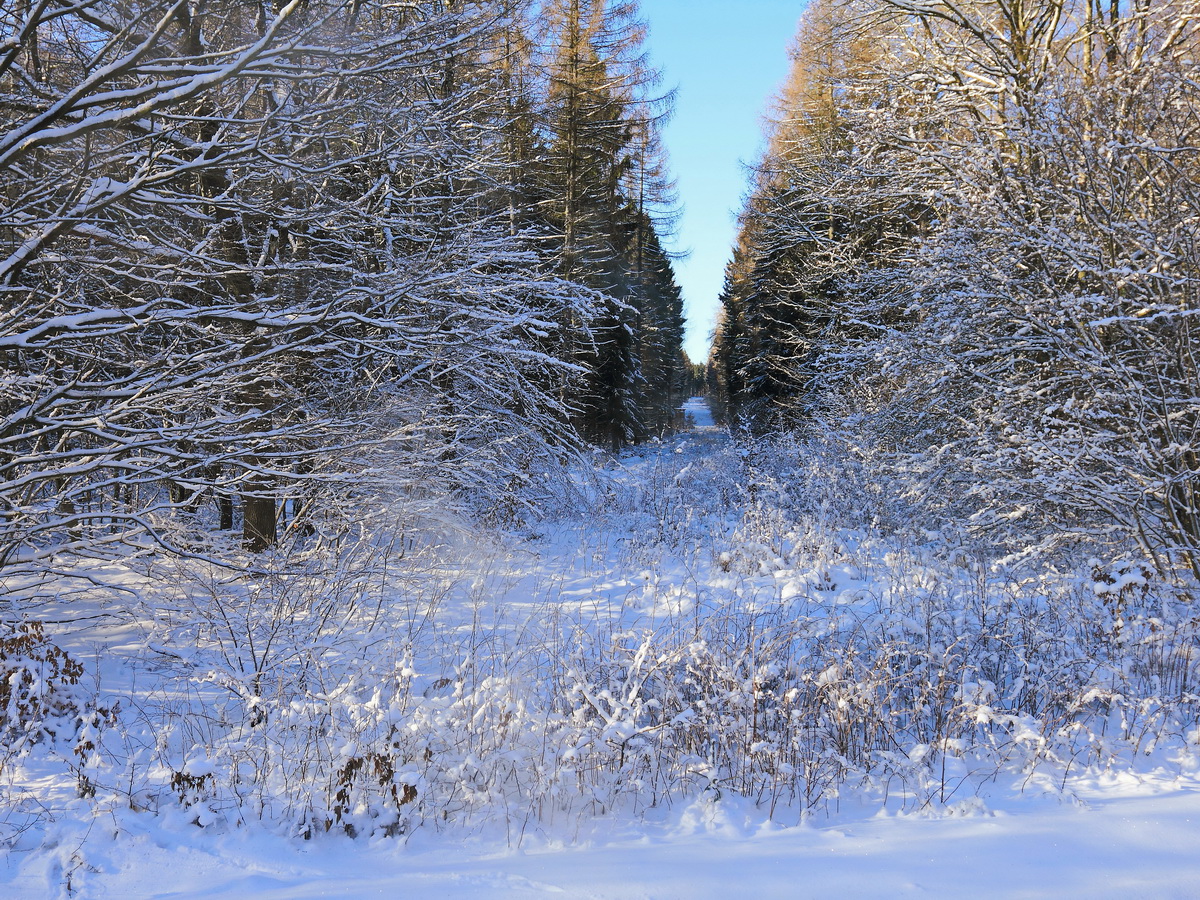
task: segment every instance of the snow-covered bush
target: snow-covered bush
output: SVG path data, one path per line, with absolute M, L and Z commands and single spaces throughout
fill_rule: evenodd
M 669 444 L 607 462 L 605 471 L 582 475 L 570 501 L 519 536 L 440 519 L 371 515 L 235 573 L 198 561 L 157 562 L 132 612 L 146 629 L 142 684 L 114 714 L 83 730 L 87 753 L 66 755 L 84 793 L 219 830 L 257 821 L 293 836 L 410 836 L 417 832 L 500 833 L 514 845 L 528 837 L 586 833 L 598 818 L 661 817 L 698 799 L 745 798 L 781 822 L 826 815 L 845 800 L 911 811 L 973 809 L 995 790 L 1065 789 L 1074 774 L 1189 765 L 1196 760 L 1200 622 L 1187 598 L 1132 552 L 1090 558 L 1035 533 L 977 534 L 903 495 L 903 477 L 836 453 L 831 439 L 808 445 L 792 442 Z
M 41 622 L 24 621 L 0 622 L 0 740 L 9 751 L 20 751 L 32 743 L 45 739 L 52 739 L 74 728 L 85 701 L 78 685 L 84 669 L 80 663 L 47 639 Z

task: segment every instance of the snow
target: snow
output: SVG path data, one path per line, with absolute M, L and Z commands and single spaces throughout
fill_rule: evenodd
M 685 415 L 696 431 L 711 431 L 714 427 L 714 423 L 712 413 L 708 404 L 703 398 L 698 397 L 687 400 L 682 408 Z
M 577 846 L 543 844 L 514 851 L 480 842 L 395 841 L 356 842 L 346 838 L 301 844 L 257 831 L 210 836 L 202 828 L 162 825 L 127 813 L 62 836 L 59 847 L 22 859 L 15 853 L 0 876 L 0 891 L 13 900 L 51 897 L 64 870 L 76 865 L 81 897 L 215 900 L 400 897 L 435 900 L 480 897 L 672 898 L 783 897 L 990 897 L 1188 898 L 1200 896 L 1200 855 L 1195 852 L 1200 813 L 1195 784 L 1156 791 L 1141 783 L 1094 784 L 1092 799 L 1065 805 L 1056 800 L 1019 798 L 1009 812 L 934 818 L 906 817 L 863 811 L 822 825 L 775 826 L 735 803 L 700 801 L 676 813 L 668 825 L 620 829 Z
M 658 679 L 677 660 L 720 659 L 717 632 L 702 632 L 704 617 L 743 615 L 761 629 L 789 614 L 811 625 L 815 648 L 859 629 L 918 630 L 920 615 L 988 573 L 958 547 L 947 570 L 916 548 L 834 520 L 790 521 L 784 505 L 748 508 L 729 484 L 756 480 L 756 497 L 800 492 L 799 481 L 773 483 L 764 450 L 730 447 L 700 399 L 685 405 L 694 431 L 600 464 L 604 471 L 580 481 L 583 509 L 553 512 L 500 541 L 481 533 L 459 533 L 450 552 L 422 562 L 417 552 L 381 599 L 396 645 L 376 638 L 344 648 L 345 631 L 320 633 L 288 659 L 357 655 L 362 683 L 346 680 L 284 705 L 251 692 L 251 681 L 199 639 L 206 633 L 229 659 L 244 650 L 200 616 L 198 569 L 162 563 L 157 576 L 131 563 L 86 564 L 86 575 L 101 588 L 73 589 L 69 606 L 48 602 L 66 589 L 32 589 L 25 608 L 88 670 L 80 685 L 125 708 L 124 731 L 89 726 L 88 740 L 101 742 L 82 770 L 98 784 L 95 798 L 78 798 L 69 748 L 0 760 L 0 896 L 17 900 L 51 897 L 126 898 L 505 897 L 651 898 L 800 897 L 1200 897 L 1200 729 L 1194 719 L 1156 728 L 1153 710 L 1138 724 L 1112 697 L 1116 683 L 1131 693 L 1133 664 L 1079 702 L 1113 707 L 1065 738 L 1031 716 L 1006 713 L 1003 688 L 979 678 L 952 685 L 952 701 L 1000 747 L 969 747 L 964 738 L 910 741 L 897 749 L 890 774 L 827 784 L 819 802 L 756 803 L 699 758 L 686 776 L 663 738 L 660 768 L 611 767 L 612 755 L 676 728 L 701 727 L 710 710 L 688 704 L 657 725 L 652 712 L 671 700 Z M 334 828 L 299 837 L 273 786 L 245 791 L 239 803 L 213 788 L 235 766 L 254 767 L 255 739 L 288 740 L 284 718 L 304 723 L 310 705 L 331 715 L 328 753 L 336 768 L 369 754 L 371 727 L 433 728 L 446 771 L 429 770 L 418 757 L 395 777 L 432 798 L 439 778 L 456 777 L 475 794 L 453 793 L 458 820 L 415 817 L 404 834 L 371 833 L 364 813 L 355 839 Z M 1149 574 L 1134 566 L 1097 562 L 1077 575 L 1077 601 L 1101 614 L 1120 597 L 1124 641 L 1141 635 L 1135 597 L 1153 589 Z M 868 690 L 851 654 L 799 660 L 810 668 L 791 690 L 828 697 L 827 710 L 856 705 Z M 543 673 L 552 645 L 578 705 L 556 723 L 523 666 Z M 334 580 L 305 582 L 322 615 L 341 613 Z M 559 812 L 539 816 L 514 781 L 544 784 Z M 258 729 L 220 723 L 240 703 L 269 717 Z M 766 663 L 729 693 L 755 694 L 763 680 L 788 674 Z M 653 804 L 622 779 L 663 777 Z M 247 588 L 242 624 L 247 630 L 268 606 L 253 606 L 259 581 Z M 338 703 L 357 719 L 356 729 L 336 731 Z M 510 732 L 509 721 L 539 721 L 546 733 Z M 483 700 L 458 715 L 470 683 Z M 922 537 L 934 548 L 951 536 L 927 529 Z M 765 733 L 747 752 L 774 753 Z M 475 672 L 455 653 L 475 647 Z M 607 676 L 584 670 L 601 659 L 611 668 Z M 1163 635 L 1165 621 L 1155 617 L 1145 634 Z M 288 611 L 289 626 L 303 626 L 302 613 Z M 166 790 L 173 770 L 183 786 Z M 387 684 L 412 685 L 402 697 Z

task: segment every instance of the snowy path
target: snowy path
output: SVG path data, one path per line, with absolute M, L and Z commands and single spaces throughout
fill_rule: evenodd
M 1048 771 L 994 784 L 983 800 L 947 806 L 936 814 L 894 798 L 869 802 L 848 794 L 802 824 L 787 811 L 774 818 L 737 796 L 683 798 L 656 808 L 561 829 L 538 828 L 515 841 L 501 829 L 480 828 L 466 835 L 420 827 L 405 840 L 324 835 L 308 842 L 287 838 L 268 827 L 196 828 L 178 811 L 155 816 L 111 806 L 96 815 L 84 800 L 58 806 L 39 847 L 22 840 L 0 858 L 0 897 L 23 900 L 48 897 L 297 900 L 320 897 L 500 898 L 672 898 L 977 897 L 1200 898 L 1200 765 L 1196 754 L 1168 769 L 1152 760 L 1132 771 L 1073 775 L 1070 780 Z M 447 596 L 437 611 L 446 629 L 480 629 L 488 641 L 525 649 L 553 623 L 576 622 L 584 634 L 617 627 L 631 631 L 684 627 L 733 592 L 767 608 L 814 589 L 814 572 L 772 564 L 764 574 L 737 572 L 736 521 L 726 510 L 673 506 L 688 490 L 704 497 L 706 465 L 726 445 L 701 399 L 685 406 L 695 430 L 612 462 L 608 491 L 589 516 L 547 523 L 514 552 L 478 554 L 462 581 L 475 587 Z M 133 632 L 114 627 L 66 637 L 108 667 L 104 678 L 141 683 L 154 677 Z M 848 565 L 832 574 L 840 581 L 868 578 Z
M 696 397 L 688 400 L 682 408 L 693 429 L 697 431 L 709 431 L 715 427 L 711 410 L 705 398 Z

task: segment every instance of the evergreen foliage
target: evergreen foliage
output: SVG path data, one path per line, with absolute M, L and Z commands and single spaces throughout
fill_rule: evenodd
M 593 324 L 592 343 L 578 345 L 572 358 L 585 372 L 577 405 L 577 422 L 587 439 L 616 449 L 669 429 L 682 400 L 679 355 L 682 342 L 682 300 L 657 230 L 668 223 L 672 197 L 657 129 L 669 108 L 670 95 L 655 96 L 659 75 L 649 66 L 644 49 L 645 27 L 637 18 L 637 3 L 600 0 L 549 0 L 542 8 L 549 54 L 542 179 L 544 217 L 556 236 L 558 265 L 563 276 L 586 283 L 602 295 L 600 314 Z

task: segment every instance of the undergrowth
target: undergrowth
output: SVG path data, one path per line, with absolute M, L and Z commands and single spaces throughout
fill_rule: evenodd
M 326 834 L 406 836 L 419 829 L 483 831 L 501 826 L 514 844 L 530 834 L 576 834 L 599 816 L 648 816 L 702 798 L 744 797 L 783 822 L 831 813 L 847 798 L 915 811 L 952 812 L 978 808 L 994 785 L 1054 784 L 1064 792 L 1075 774 L 1152 766 L 1182 773 L 1197 767 L 1200 749 L 1199 620 L 1189 594 L 1130 555 L 1012 554 L 1012 534 L 997 542 L 927 517 L 860 466 L 838 464 L 827 448 L 782 444 L 738 446 L 709 439 L 709 444 L 667 445 L 613 462 L 552 517 L 507 524 L 507 538 L 380 541 L 378 532 L 330 550 L 293 551 L 252 575 L 223 573 L 190 562 L 159 567 L 128 612 L 145 631 L 140 682 L 82 701 L 72 699 L 83 670 L 30 624 L 0 640 L 6 729 L 31 735 L 8 760 L 7 791 L 21 793 L 15 760 L 53 755 L 85 796 L 224 829 L 257 820 L 307 839 Z M 37 725 L 53 715 L 74 716 L 68 735 Z M 561 560 L 542 559 L 552 538 Z

